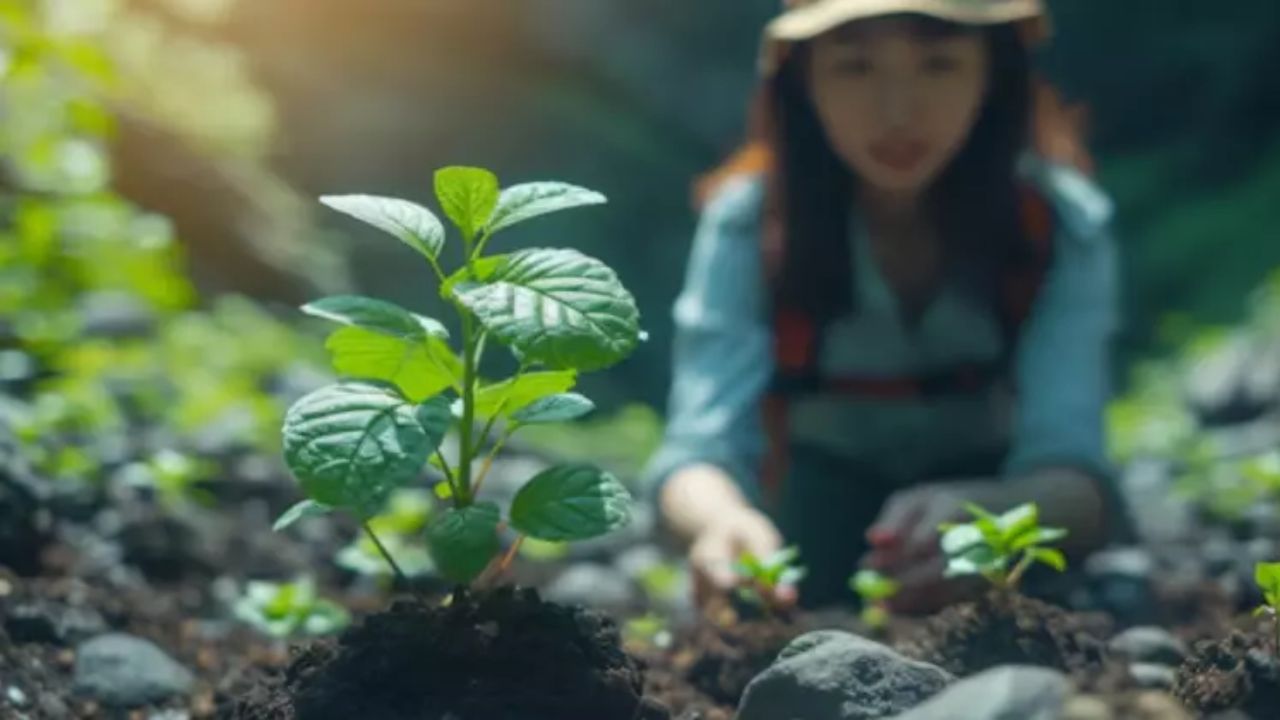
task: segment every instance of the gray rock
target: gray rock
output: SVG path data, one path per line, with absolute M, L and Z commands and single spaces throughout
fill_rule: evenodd
M 1062 715 L 1071 687 L 1069 679 L 1059 672 L 1042 667 L 1009 665 L 992 669 L 958 682 L 923 704 L 899 715 L 894 716 L 892 720 L 957 720 L 960 716 L 966 720 L 1057 720 Z M 957 715 L 958 709 L 963 709 L 963 715 Z
M 1115 636 L 1109 643 L 1109 649 L 1113 652 L 1124 654 L 1132 661 L 1173 666 L 1180 665 L 1189 651 L 1184 643 L 1163 628 L 1152 626 L 1140 626 L 1130 628 Z
M 626 576 L 608 566 L 585 563 L 571 565 L 552 581 L 541 594 L 550 601 L 568 605 L 581 605 L 597 608 L 613 608 L 629 606 L 637 599 L 637 589 Z
M 76 693 L 90 697 L 108 706 L 121 707 L 132 707 L 160 701 L 189 692 L 194 682 L 192 674 L 149 641 L 125 634 L 114 633 L 99 636 L 78 647 L 74 669 L 73 687 Z
M 868 720 L 885 717 L 912 707 L 941 690 L 954 679 L 947 671 L 932 665 L 908 659 L 882 644 L 851 634 L 835 631 L 818 631 L 798 637 L 780 653 L 776 661 L 748 685 L 738 711 L 737 720 Z
M 1176 670 L 1166 665 L 1156 663 L 1136 662 L 1130 664 L 1129 669 L 1130 675 L 1138 686 L 1145 689 L 1164 690 L 1172 689 L 1176 681 Z
M 1119 622 L 1127 624 L 1137 622 L 1149 615 L 1149 610 L 1155 602 L 1153 579 L 1157 570 L 1156 562 L 1149 551 L 1139 547 L 1118 547 L 1096 553 L 1087 560 L 1085 566 L 1089 589 L 1099 606 L 1112 614 Z
M 50 601 L 33 601 L 16 604 L 5 614 L 4 629 L 15 643 L 74 644 L 106 631 L 106 623 L 99 613 L 91 608 L 72 606 Z
M 661 550 L 653 544 L 642 544 L 624 551 L 615 558 L 614 563 L 616 568 L 631 580 L 639 582 L 646 572 L 662 564 L 665 559 Z

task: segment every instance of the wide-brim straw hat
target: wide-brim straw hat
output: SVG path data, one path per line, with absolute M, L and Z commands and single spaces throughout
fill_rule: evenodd
M 766 26 L 762 41 L 760 64 L 762 72 L 773 73 L 781 64 L 793 43 L 806 41 L 851 21 L 896 14 L 921 14 L 957 23 L 974 25 L 1019 24 L 1028 42 L 1037 42 L 1047 37 L 1049 29 L 1047 11 L 1042 0 L 786 0 L 784 11 Z

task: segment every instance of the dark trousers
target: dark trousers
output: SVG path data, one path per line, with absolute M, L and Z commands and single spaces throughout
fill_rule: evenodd
M 800 547 L 800 562 L 809 572 L 800 585 L 802 605 L 812 607 L 856 603 L 856 597 L 848 583 L 867 549 L 866 531 L 878 517 L 884 504 L 894 492 L 920 482 L 997 476 L 1005 454 L 1004 449 L 983 453 L 929 473 L 928 477 L 910 479 L 889 477 L 884 469 L 858 463 L 814 447 L 795 445 L 789 449 L 789 468 L 781 490 L 775 518 L 787 544 Z

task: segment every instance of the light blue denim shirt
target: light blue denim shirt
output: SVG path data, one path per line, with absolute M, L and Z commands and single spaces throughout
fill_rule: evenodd
M 1118 324 L 1115 246 L 1109 228 L 1112 204 L 1092 182 L 1072 169 L 1027 157 L 1022 171 L 1054 204 L 1058 219 L 1053 264 L 1022 332 L 1013 359 L 1017 396 L 1007 398 L 1008 410 L 977 413 L 994 419 L 990 426 L 975 424 L 973 402 L 1000 402 L 992 397 L 910 403 L 820 397 L 792 403 L 792 434 L 862 460 L 878 454 L 885 467 L 905 478 L 934 462 L 975 447 L 998 444 L 1010 448 L 1004 471 L 1011 478 L 1041 467 L 1066 465 L 1086 469 L 1104 478 L 1110 475 L 1104 450 L 1103 411 L 1110 394 L 1110 342 Z M 674 306 L 674 367 L 665 440 L 646 472 L 654 490 L 675 470 L 696 462 L 724 467 L 752 499 L 759 500 L 758 473 L 765 446 L 759 404 L 773 374 L 772 340 L 761 263 L 759 224 L 764 182 L 758 177 L 744 176 L 729 181 L 706 206 L 697 228 L 683 290 Z M 944 291 L 913 332 L 898 323 L 894 297 L 866 257 L 857 264 L 858 313 L 830 327 L 820 360 L 826 372 L 899 376 L 961 361 L 990 359 L 1001 353 L 999 329 L 993 314 L 958 292 Z M 863 232 L 854 236 L 856 255 L 868 252 Z

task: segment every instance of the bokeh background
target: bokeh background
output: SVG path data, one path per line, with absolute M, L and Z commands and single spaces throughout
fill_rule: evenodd
M 637 403 L 661 410 L 669 376 L 670 304 L 678 291 L 695 219 L 691 184 L 741 142 L 760 26 L 778 9 L 776 0 L 673 2 L 662 0 L 87 0 L 2 0 L 7 49 L 0 59 L 4 81 L 5 235 L 4 277 L 0 313 L 10 334 L 7 377 L 19 383 L 31 367 L 117 365 L 119 360 L 64 359 L 57 349 L 84 337 L 84 322 L 120 322 L 138 309 L 205 328 L 204 346 L 226 346 L 209 327 L 244 328 L 243 314 L 254 314 L 265 334 L 301 323 L 295 304 L 326 290 L 357 289 L 437 314 L 436 293 L 407 249 L 321 208 L 313 199 L 322 193 L 369 192 L 430 202 L 430 173 L 446 163 L 491 167 L 506 182 L 557 178 L 600 190 L 612 199 L 607 207 L 553 217 L 514 232 L 504 243 L 573 245 L 614 265 L 637 297 L 651 339 L 630 361 L 581 385 L 609 412 Z M 1040 57 L 1043 73 L 1084 109 L 1100 182 L 1115 198 L 1125 263 L 1125 318 L 1118 376 L 1125 387 L 1134 361 L 1171 354 L 1212 327 L 1241 322 L 1250 311 L 1250 297 L 1280 262 L 1280 85 L 1280 4 L 1267 0 L 1212 3 L 1053 1 L 1057 39 Z M 304 336 L 299 345 L 277 342 L 271 357 L 228 357 L 215 382 L 226 396 L 227 365 L 275 366 L 318 356 Z M 192 426 L 247 398 L 203 397 L 193 400 Z M 163 359 L 189 376 L 205 350 L 187 348 L 189 357 Z M 221 308 L 222 315 L 191 316 L 191 308 Z M 230 293 L 255 303 L 219 301 Z

